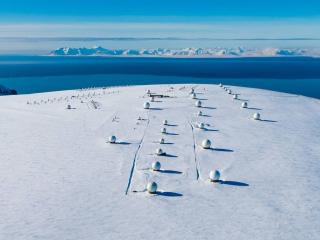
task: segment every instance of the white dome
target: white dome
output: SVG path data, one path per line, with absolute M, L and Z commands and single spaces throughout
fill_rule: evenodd
M 144 109 L 149 109 L 150 107 L 150 103 L 149 102 L 145 102 L 144 105 Z
M 227 92 L 229 93 L 227 94 L 232 94 L 232 92 L 230 88 Z
M 198 123 L 198 128 L 203 129 L 205 128 L 205 124 L 201 122 L 202 123 Z
M 211 145 L 211 141 L 208 139 L 206 139 L 202 141 L 202 147 L 205 149 L 210 149 Z
M 163 120 L 163 125 L 167 125 L 168 123 L 168 121 L 167 120 Z
M 164 144 L 165 143 L 165 139 L 163 138 L 161 138 L 159 142 L 160 144 Z
M 151 169 L 154 171 L 159 171 L 161 167 L 161 163 L 158 161 L 154 162 L 153 161 Z
M 234 94 L 233 97 L 233 99 L 238 99 L 238 95 L 236 94 Z
M 152 97 L 150 101 L 153 102 L 154 102 L 154 97 Z
M 157 184 L 154 182 L 149 182 L 147 185 L 147 189 L 148 193 L 153 194 L 155 194 L 157 191 Z
M 243 107 L 241 108 L 247 108 L 247 102 L 243 102 L 241 106 Z
M 201 107 L 202 104 L 200 100 L 199 100 L 195 102 L 195 106 L 197 107 Z
M 220 179 L 220 172 L 217 170 L 213 170 L 215 171 L 210 171 L 209 177 L 210 181 L 215 182 L 219 181 Z
M 220 83 L 219 86 L 222 87 L 223 87 L 222 83 Z
M 116 137 L 113 135 L 109 137 L 109 142 L 111 143 L 115 143 L 116 141 Z
M 202 116 L 202 111 L 200 111 L 196 114 L 199 116 Z
M 162 128 L 161 131 L 161 133 L 165 133 L 163 134 L 167 133 L 167 132 L 166 128 Z
M 146 92 L 148 94 L 152 93 L 151 92 L 149 88 Z
M 71 109 L 71 105 L 67 105 L 67 109 Z
M 255 120 L 260 120 L 260 113 L 254 113 L 253 118 Z
M 193 88 L 190 90 L 190 94 L 193 94 L 194 93 L 194 89 Z
M 196 99 L 196 94 L 194 93 L 191 95 L 192 99 Z
M 156 149 L 156 154 L 159 155 L 163 155 L 164 153 L 162 149 L 161 148 L 157 148 L 159 149 Z

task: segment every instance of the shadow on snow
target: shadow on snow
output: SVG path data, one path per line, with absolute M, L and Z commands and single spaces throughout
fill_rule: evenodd
M 233 181 L 227 181 L 219 180 L 218 183 L 226 185 L 236 186 L 245 187 L 250 185 L 248 184 L 243 182 Z
M 182 172 L 173 170 L 158 170 L 158 172 L 168 174 L 182 174 Z
M 182 197 L 183 195 L 184 194 L 173 192 L 162 192 L 158 191 L 154 194 L 161 196 L 170 197 Z

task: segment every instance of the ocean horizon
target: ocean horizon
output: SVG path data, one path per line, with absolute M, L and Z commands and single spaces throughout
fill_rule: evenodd
M 104 87 L 134 85 L 182 83 L 195 83 L 217 84 L 221 82 L 222 84 L 265 89 L 301 95 L 320 99 L 320 94 L 318 90 L 320 86 L 320 59 L 308 57 L 260 57 L 238 58 L 183 58 L 107 57 L 90 57 L 26 56 L 0 56 L 0 84 L 18 91 L 18 94 L 26 94 L 42 92 L 66 90 L 91 87 Z

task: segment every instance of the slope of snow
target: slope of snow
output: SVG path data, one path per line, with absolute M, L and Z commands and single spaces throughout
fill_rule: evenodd
M 0 238 L 13 240 L 44 239 L 56 240 L 65 239 L 79 240 L 86 239 L 234 239 L 318 239 L 320 234 L 320 186 L 320 104 L 318 100 L 300 96 L 248 88 L 231 87 L 232 91 L 239 94 L 239 99 L 235 100 L 217 85 L 151 85 L 147 86 L 91 89 L 1 97 L 0 106 L 1 135 L 0 194 Z M 146 93 L 148 88 L 154 93 L 167 95 L 167 98 L 155 98 L 149 110 L 143 109 L 143 103 L 150 100 Z M 221 170 L 222 183 L 212 183 L 208 181 L 210 170 Z M 192 86 L 203 104 L 201 109 L 196 108 L 188 93 Z M 158 182 L 158 194 L 152 195 L 144 191 L 148 181 Z M 162 163 L 162 172 L 153 172 L 148 170 L 155 159 Z M 205 150 L 200 147 L 201 141 L 207 138 L 212 141 L 213 149 Z M 168 119 L 167 135 L 160 134 L 163 119 Z M 106 142 L 110 135 L 117 135 L 119 144 L 110 144 Z M 166 152 L 167 156 L 155 156 L 155 150 L 160 147 Z M 252 116 L 256 111 L 261 114 L 261 121 L 252 120 Z M 206 123 L 206 131 L 195 127 L 198 122 Z M 248 101 L 248 109 L 240 108 L 242 101 Z M 167 144 L 160 145 L 158 141 L 163 136 Z M 200 109 L 205 116 L 195 116 Z
M 146 56 L 169 57 L 257 57 L 261 56 L 265 57 L 298 56 L 320 56 L 320 52 L 316 50 L 309 49 L 307 50 L 298 48 L 292 49 L 280 49 L 276 48 L 256 49 L 234 48 L 196 48 L 174 49 L 165 49 L 161 48 L 155 49 L 108 49 L 102 47 L 84 48 L 67 48 L 59 48 L 51 52 L 50 55 L 55 56 Z

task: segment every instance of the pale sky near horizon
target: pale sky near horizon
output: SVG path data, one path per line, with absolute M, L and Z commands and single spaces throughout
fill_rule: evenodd
M 320 38 L 320 32 L 319 28 L 320 24 L 318 20 L 295 20 L 249 21 L 242 20 L 236 21 L 222 21 L 220 20 L 208 22 L 199 22 L 195 23 L 181 22 L 168 23 L 158 22 L 79 22 L 53 23 L 55 22 L 44 23 L 33 22 L 27 23 L 0 23 L 0 37 L 19 37 L 23 38 L 38 37 L 77 37 L 81 38 L 96 37 L 128 37 L 145 38 L 143 37 L 158 38 L 174 37 L 183 38 L 275 38 Z

